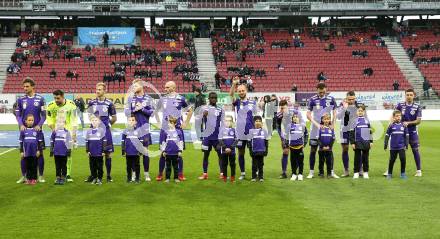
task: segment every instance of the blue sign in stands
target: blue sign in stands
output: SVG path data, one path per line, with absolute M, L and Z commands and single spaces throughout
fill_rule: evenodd
M 109 44 L 134 44 L 136 36 L 135 28 L 129 27 L 78 27 L 78 41 L 80 45 L 98 45 L 103 43 L 102 39 L 104 34 L 107 33 L 109 37 Z

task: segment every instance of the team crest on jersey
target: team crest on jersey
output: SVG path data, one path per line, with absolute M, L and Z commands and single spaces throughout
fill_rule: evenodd
M 23 102 L 23 109 L 26 109 L 27 107 L 27 103 L 25 102 Z
M 415 114 L 415 110 L 411 110 L 410 114 L 413 115 Z
M 39 104 L 39 102 L 35 101 L 34 104 L 34 106 L 38 106 Z
M 233 136 L 235 134 L 233 133 L 235 132 L 231 131 L 230 130 L 229 135 Z
M 137 136 L 138 134 L 137 130 L 136 132 L 135 130 L 133 134 Z
M 404 130 L 404 127 L 399 128 L 402 130 Z
M 147 106 L 147 102 L 143 101 L 142 104 L 143 107 Z
M 33 132 L 32 135 L 35 136 L 36 136 L 36 132 Z
M 109 111 L 108 110 L 107 107 L 102 107 L 102 111 L 105 112 Z

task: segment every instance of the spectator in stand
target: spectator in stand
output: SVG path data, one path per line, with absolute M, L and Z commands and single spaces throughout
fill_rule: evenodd
M 41 58 L 37 59 L 39 60 L 32 60 L 30 64 L 30 68 L 34 67 L 38 67 L 39 66 L 42 70 L 43 66 L 43 62 Z
M 86 50 L 84 51 L 91 52 L 92 49 L 90 45 L 88 44 L 87 44 L 84 49 Z
M 251 76 L 248 75 L 246 81 L 247 87 L 249 92 L 253 92 L 255 88 L 254 89 L 253 83 L 253 79 L 252 81 Z
M 50 78 L 56 78 L 57 74 L 57 73 L 53 67 L 52 70 L 50 73 Z
M 109 36 L 107 33 L 108 32 L 105 32 L 102 38 L 103 44 L 105 48 L 108 48 Z
M 363 72 L 364 76 L 368 76 L 369 77 L 373 75 L 373 69 L 370 67 L 366 68 L 363 70 Z
M 73 72 L 70 68 L 66 74 L 66 78 L 71 78 L 69 79 L 75 78 L 77 80 L 79 76 L 79 74 L 75 71 L 77 70 L 73 70 Z
M 396 79 L 393 84 L 393 89 L 394 91 L 398 91 L 399 89 L 400 84 L 399 83 Z
M 194 101 L 194 105 L 195 109 L 196 109 L 201 106 L 205 105 L 206 103 L 205 95 L 202 94 L 202 92 L 201 88 L 195 88 L 194 91 L 195 98 Z
M 429 100 L 430 96 L 429 90 L 430 90 L 432 86 L 426 78 L 425 76 L 424 80 L 423 85 L 424 96 L 428 98 Z
M 293 84 L 292 88 L 291 89 L 292 92 L 297 92 L 298 89 L 296 84 Z
M 277 67 L 278 71 L 281 71 L 285 69 L 283 64 L 280 62 L 277 64 Z
M 317 77 L 317 79 L 321 84 L 321 82 L 325 82 L 328 78 L 325 76 L 324 72 L 320 72 Z

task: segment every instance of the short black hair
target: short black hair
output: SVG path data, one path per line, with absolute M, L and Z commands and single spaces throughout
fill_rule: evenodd
M 316 88 L 321 90 L 327 88 L 326 84 L 324 83 L 318 83 L 316 87 Z
M 363 104 L 359 104 L 358 103 L 357 108 L 359 108 L 365 111 L 366 110 L 366 106 Z
M 217 99 L 217 93 L 215 92 L 210 92 L 208 97 L 211 98 L 212 97 L 216 97 Z
M 26 77 L 22 82 L 22 84 L 29 83 L 33 88 L 35 85 L 35 81 L 29 77 Z
M 258 120 L 261 121 L 262 121 L 262 117 L 257 115 L 258 116 L 254 116 L 253 119 L 254 122 Z
M 411 92 L 415 94 L 415 93 L 414 89 L 410 88 L 408 89 L 407 90 L 406 88 L 405 93 Z
M 355 96 L 355 92 L 351 90 L 352 91 L 348 91 L 346 95 L 349 96 Z
M 53 90 L 53 95 L 58 96 L 64 96 L 64 92 L 61 90 L 55 90 L 54 92 Z

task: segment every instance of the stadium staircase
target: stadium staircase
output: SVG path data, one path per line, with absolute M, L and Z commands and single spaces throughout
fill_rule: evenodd
M 197 54 L 197 61 L 200 77 L 200 83 L 204 83 L 207 87 L 207 91 L 216 91 L 215 84 L 215 75 L 217 71 L 212 51 L 212 47 L 210 38 L 194 38 L 194 41 Z
M 0 38 L 0 93 L 3 92 L 3 87 L 7 77 L 7 68 L 9 65 L 11 61 L 11 57 L 14 52 L 15 51 L 17 38 L 9 37 L 3 37 L 5 38 Z
M 403 74 L 413 87 L 416 92 L 422 98 L 420 99 L 425 100 L 423 94 L 423 84 L 424 78 L 422 74 L 416 66 L 410 59 L 405 50 L 403 46 L 398 42 L 389 37 L 383 37 L 388 48 L 389 53 L 390 53 L 394 60 L 398 65 Z M 431 99 L 433 98 L 438 99 L 438 95 L 431 93 Z

